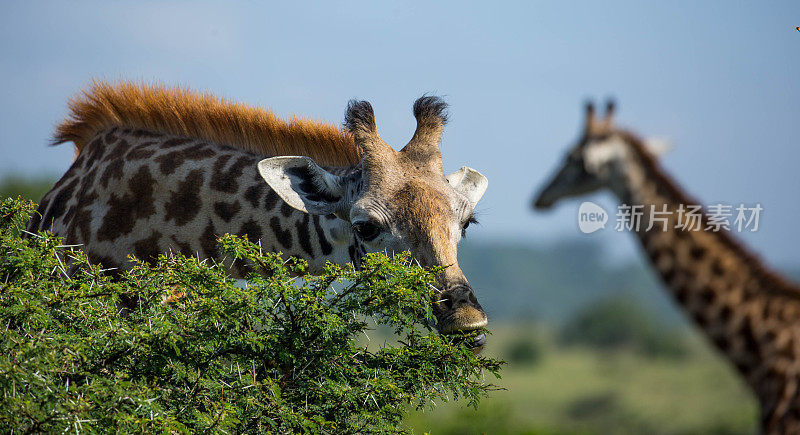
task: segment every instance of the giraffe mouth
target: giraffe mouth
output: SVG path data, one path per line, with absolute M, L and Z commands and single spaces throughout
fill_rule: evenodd
M 480 351 L 484 347 L 487 338 L 485 333 L 481 333 L 473 338 L 471 342 L 468 345 L 473 351 L 477 349 L 479 353 Z
M 473 336 L 464 336 L 455 339 L 455 344 L 463 345 L 470 349 L 477 356 L 483 349 L 486 343 L 487 339 L 486 333 L 482 332 Z M 471 331 L 451 331 L 453 332 L 443 333 L 443 335 L 453 336 L 463 334 L 469 334 Z
M 464 338 L 463 344 L 472 351 L 474 355 L 478 355 L 483 349 L 486 343 L 487 338 L 485 333 L 481 333 L 473 337 Z

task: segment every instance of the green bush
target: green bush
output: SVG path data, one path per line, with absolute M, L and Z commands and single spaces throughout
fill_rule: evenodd
M 510 342 L 507 346 L 504 353 L 510 363 L 522 365 L 532 365 L 536 364 L 541 360 L 543 353 L 541 344 L 535 337 L 518 337 Z
M 304 261 L 283 261 L 278 255 L 261 253 L 257 245 L 226 235 L 219 243 L 230 259 L 248 264 L 252 271 L 247 286 L 236 286 L 221 267 L 178 255 L 160 257 L 154 265 L 142 263 L 113 279 L 73 247 L 65 247 L 49 233 L 23 238 L 16 235 L 34 207 L 32 203 L 9 199 L 0 203 L 0 426 L 21 432 L 87 431 L 92 432 L 200 432 L 337 433 L 396 432 L 408 406 L 423 407 L 438 401 L 463 398 L 473 406 L 494 387 L 481 381 L 484 370 L 497 375 L 501 362 L 475 355 L 463 342 L 465 337 L 442 336 L 425 327 L 433 321 L 430 308 L 432 272 L 409 266 L 408 257 L 369 256 L 362 271 L 330 264 L 320 276 L 307 275 Z M 369 350 L 355 341 L 368 329 L 368 321 L 390 326 L 401 337 L 399 345 Z M 138 295 L 138 303 L 122 311 L 121 304 L 130 294 Z M 176 302 L 162 304 L 162 298 L 175 292 L 184 293 Z
M 560 336 L 561 343 L 570 344 L 582 344 L 601 349 L 609 349 L 630 348 L 646 356 L 679 358 L 685 356 L 688 352 L 687 344 L 675 328 L 667 326 L 653 318 L 652 314 L 630 297 L 618 296 L 602 300 L 589 306 L 580 312 L 563 327 Z

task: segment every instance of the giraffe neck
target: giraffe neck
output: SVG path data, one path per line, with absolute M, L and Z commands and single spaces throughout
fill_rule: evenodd
M 643 249 L 668 290 L 719 350 L 731 361 L 751 386 L 760 400 L 765 427 L 800 427 L 800 411 L 800 400 L 798 384 L 800 377 L 800 290 L 764 268 L 759 260 L 723 232 L 706 231 L 707 216 L 702 216 L 700 230 L 692 231 L 676 228 L 678 207 L 700 204 L 689 197 L 669 179 L 642 146 L 633 144 L 618 167 L 609 185 L 623 204 L 642 205 L 643 216 L 637 235 Z M 660 221 L 654 221 L 650 231 L 650 207 L 662 212 L 666 205 L 666 230 Z

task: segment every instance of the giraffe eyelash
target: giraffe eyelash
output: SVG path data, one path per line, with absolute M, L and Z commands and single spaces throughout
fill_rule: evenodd
M 462 232 L 462 238 L 466 238 L 466 230 L 469 226 L 471 224 L 479 224 L 478 220 L 476 219 L 474 215 L 471 215 L 465 223 L 463 224 L 461 232 Z

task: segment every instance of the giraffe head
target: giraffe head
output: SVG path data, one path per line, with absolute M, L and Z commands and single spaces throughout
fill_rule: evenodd
M 649 140 L 642 144 L 646 149 L 642 150 L 638 140 L 626 131 L 616 128 L 613 122 L 615 104 L 608 100 L 605 114 L 602 118 L 596 117 L 593 103 L 587 103 L 584 128 L 578 141 L 569 151 L 564 162 L 534 200 L 533 206 L 542 209 L 549 208 L 561 198 L 570 197 L 591 193 L 602 188 L 615 188 L 615 184 L 625 172 L 625 161 L 635 152 L 645 152 L 656 156 L 662 154 L 667 148 L 665 141 Z
M 415 102 L 413 111 L 417 121 L 417 128 L 409 143 L 401 151 L 396 151 L 382 140 L 378 133 L 372 106 L 367 101 L 350 101 L 345 116 L 345 125 L 363 152 L 360 168 L 347 175 L 337 175 L 323 168 L 308 157 L 275 157 L 259 162 L 259 171 L 268 184 L 292 207 L 311 214 L 334 215 L 342 222 L 342 238 L 351 242 L 351 257 L 357 267 L 366 252 L 385 252 L 389 254 L 407 251 L 424 267 L 444 266 L 438 279 L 440 292 L 433 303 L 439 331 L 445 333 L 478 329 L 486 325 L 487 318 L 457 261 L 457 246 L 470 222 L 474 222 L 473 210 L 487 187 L 487 178 L 467 166 L 447 176 L 443 172 L 439 143 L 446 120 L 446 104 L 437 97 L 424 96 Z M 485 337 L 479 336 L 474 345 L 481 347 Z

